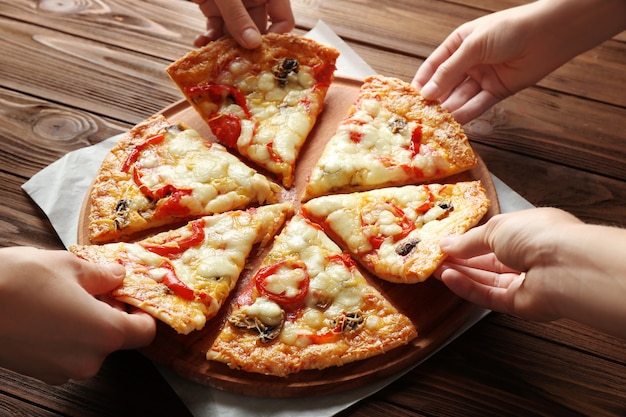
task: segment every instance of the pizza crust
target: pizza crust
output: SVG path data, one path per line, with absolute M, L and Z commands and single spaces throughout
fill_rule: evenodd
M 352 261 L 345 258 L 340 248 L 317 227 L 301 216 L 294 216 L 278 236 L 252 281 L 239 293 L 238 304 L 207 354 L 207 359 L 225 363 L 232 368 L 281 377 L 300 371 L 338 366 L 379 355 L 407 343 L 417 336 L 417 331 L 409 318 L 401 313 L 372 286 L 367 281 Z M 305 291 L 300 298 L 296 292 L 303 273 L 309 278 Z M 265 272 L 277 265 L 282 265 L 266 276 Z
M 430 182 L 462 172 L 476 166 L 477 159 L 461 126 L 451 115 L 435 102 L 425 100 L 416 88 L 398 79 L 377 75 L 366 78 L 352 107 L 331 138 L 313 169 L 305 189 L 304 200 L 331 193 L 360 191 L 383 187 Z
M 256 204 L 272 204 L 277 202 L 282 188 L 245 164 L 219 144 L 208 142 L 195 131 L 184 125 L 171 123 L 161 115 L 155 115 L 132 128 L 111 150 L 105 158 L 91 188 L 89 223 L 89 239 L 93 244 L 127 239 L 137 233 L 167 225 L 179 224 L 192 218 L 244 208 Z M 157 197 L 147 193 L 169 188 L 170 190 Z M 162 135 L 164 139 L 148 146 L 145 144 Z M 138 172 L 145 173 L 145 177 L 138 180 Z M 182 191 L 182 197 L 176 194 L 177 189 Z
M 434 184 L 385 188 L 368 191 L 318 197 L 307 202 L 302 208 L 306 216 L 322 226 L 327 233 L 371 272 L 379 278 L 395 283 L 417 283 L 426 280 L 443 261 L 445 256 L 438 244 L 443 237 L 461 234 L 477 224 L 487 212 L 490 204 L 480 180 L 450 184 Z M 379 217 L 365 220 L 367 213 L 373 213 L 372 209 L 380 209 Z M 380 247 L 372 246 L 377 242 Z M 404 236 L 401 227 L 406 230 Z M 382 215 L 387 220 L 381 221 Z M 446 209 L 441 208 L 444 203 Z
M 194 50 L 170 65 L 166 70 L 188 101 L 209 126 L 219 142 L 271 173 L 275 174 L 285 187 L 290 188 L 293 184 L 296 161 L 302 147 L 323 108 L 324 100 L 333 77 L 338 51 L 313 40 L 290 34 L 269 33 L 262 36 L 262 46 L 251 50 L 242 47 L 230 38 L 213 42 L 202 48 Z

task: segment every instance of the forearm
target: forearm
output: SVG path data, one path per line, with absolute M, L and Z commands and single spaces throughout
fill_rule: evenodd
M 545 282 L 550 286 L 552 293 L 549 297 L 561 316 L 589 325 L 611 334 L 626 338 L 626 230 L 615 228 L 581 224 L 568 227 L 560 233 L 554 247 L 554 255 L 551 270 L 546 271 Z
M 540 0 L 534 4 L 538 12 L 537 24 L 542 26 L 549 36 L 544 40 L 549 43 L 554 43 L 553 48 L 554 53 L 562 55 L 564 62 L 594 47 L 616 35 L 626 29 L 626 0 Z

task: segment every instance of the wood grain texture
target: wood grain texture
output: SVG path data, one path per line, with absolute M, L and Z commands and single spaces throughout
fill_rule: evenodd
M 62 1 L 0 0 L 0 175 L 0 246 L 31 245 L 61 250 L 62 246 L 49 223 L 19 187 L 32 175 L 70 150 L 103 140 L 182 98 L 161 68 L 190 49 L 194 37 L 204 29 L 204 20 L 193 3 L 185 0 L 75 0 Z M 386 389 L 356 404 L 341 416 L 626 416 L 626 343 L 573 322 L 533 323 L 493 313 L 449 346 Z M 590 222 L 626 226 L 626 191 L 624 142 L 626 35 L 621 34 L 564 66 L 535 86 L 504 101 L 468 133 L 490 171 L 534 204 L 562 207 Z M 300 34 L 322 18 L 378 72 L 409 81 L 427 55 L 459 24 L 487 13 L 527 2 L 522 0 L 381 0 L 292 0 Z M 90 380 L 53 388 L 0 369 L 0 414 L 39 416 L 94 416 L 129 415 L 184 416 L 191 415 L 147 359 L 136 352 L 122 352 L 107 359 L 100 373 Z M 151 409 L 136 410 L 136 398 L 142 399 Z
M 418 330 L 418 337 L 405 346 L 375 357 L 339 367 L 297 373 L 284 378 L 254 374 L 231 369 L 221 363 L 207 361 L 205 356 L 228 316 L 228 306 L 237 296 L 238 288 L 245 288 L 267 252 L 252 250 L 259 255 L 249 257 L 244 271 L 235 290 L 218 315 L 210 321 L 204 329 L 182 337 L 167 326 L 160 325 L 157 337 L 151 346 L 143 351 L 151 359 L 184 377 L 206 385 L 251 396 L 272 397 L 296 397 L 333 394 L 363 386 L 385 376 L 390 376 L 421 361 L 442 345 L 453 334 L 466 323 L 478 309 L 457 297 L 438 281 L 432 279 L 423 284 L 411 285 L 387 283 L 362 271 L 371 284 L 378 288 L 392 304 L 410 319 Z M 296 212 L 300 209 L 300 199 L 304 192 L 309 174 L 341 120 L 346 116 L 358 94 L 362 81 L 344 78 L 336 78 L 326 94 L 324 109 L 299 156 L 295 176 L 294 185 L 289 191 L 285 190 L 281 198 L 293 202 Z M 205 138 L 215 140 L 208 126 L 185 100 L 163 109 L 162 114 L 172 123 L 182 122 L 198 131 Z M 483 221 L 499 213 L 498 197 L 486 166 L 480 159 L 478 166 L 466 172 L 441 180 L 447 183 L 480 179 L 492 204 Z M 78 226 L 78 242 L 88 244 L 89 189 L 86 195 Z

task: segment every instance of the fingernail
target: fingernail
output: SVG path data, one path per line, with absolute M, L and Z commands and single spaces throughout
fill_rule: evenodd
M 261 36 L 258 31 L 255 30 L 251 28 L 248 28 L 243 31 L 242 35 L 242 39 L 245 44 L 245 46 L 252 48 L 259 46 L 259 45 L 261 41 Z
M 438 89 L 437 85 L 434 82 L 430 81 L 425 84 L 421 90 L 421 93 L 423 97 L 429 99 L 433 99 L 437 98 Z
M 452 237 L 445 237 L 441 239 L 439 243 L 441 249 L 444 250 L 452 246 L 454 238 Z
M 126 272 L 125 268 L 121 265 L 116 263 L 109 263 L 111 264 L 107 264 L 107 266 L 112 273 L 117 277 L 124 277 Z

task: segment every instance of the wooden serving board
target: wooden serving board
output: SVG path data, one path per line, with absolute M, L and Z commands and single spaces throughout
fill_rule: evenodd
M 478 308 L 457 297 L 440 282 L 433 278 L 419 284 L 394 284 L 380 280 L 361 269 L 366 278 L 394 304 L 398 309 L 412 320 L 418 330 L 418 337 L 405 346 L 398 348 L 379 356 L 338 367 L 297 373 L 285 378 L 269 376 L 230 369 L 225 364 L 205 360 L 205 354 L 228 316 L 230 302 L 239 288 L 245 285 L 261 262 L 269 248 L 254 250 L 235 290 L 219 314 L 209 322 L 203 330 L 181 335 L 159 321 L 156 340 L 142 352 L 152 360 L 191 380 L 216 388 L 247 395 L 262 397 L 294 397 L 332 394 L 360 387 L 408 368 L 420 362 L 440 347 L 477 312 Z M 293 202 L 298 210 L 308 175 L 340 121 L 344 118 L 357 95 L 363 81 L 340 78 L 334 81 L 327 94 L 324 110 L 299 156 L 294 186 L 291 190 L 285 190 L 280 198 Z M 495 189 L 487 168 L 480 158 L 477 167 L 464 173 L 444 179 L 439 182 L 453 182 L 480 179 L 491 201 L 491 206 L 483 221 L 500 212 Z M 209 128 L 185 100 L 164 109 L 161 113 L 173 123 L 183 121 L 206 138 L 214 138 Z M 88 244 L 87 227 L 89 208 L 88 191 L 79 221 L 78 243 Z

